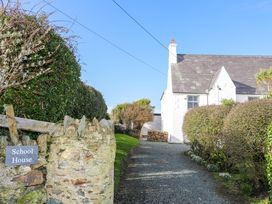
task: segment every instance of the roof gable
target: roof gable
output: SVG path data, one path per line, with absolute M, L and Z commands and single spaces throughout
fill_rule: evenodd
M 227 82 L 228 80 L 228 84 L 229 84 L 234 87 L 235 87 L 235 85 L 229 75 L 224 66 L 222 67 L 217 71 L 214 73 L 216 74 L 214 74 L 209 87 L 209 90 L 213 88 L 214 84 L 216 84 L 221 77 L 222 80 L 222 77 L 226 79 Z
M 198 93 L 207 93 L 210 86 L 220 69 L 224 66 L 226 70 L 236 87 L 237 94 L 263 94 L 267 93 L 266 88 L 261 86 L 259 88 L 256 83 L 255 76 L 260 70 L 268 68 L 272 66 L 272 56 L 248 56 L 214 55 L 182 55 L 178 54 L 178 63 L 172 65 L 171 69 L 172 77 L 172 82 L 173 92 Z

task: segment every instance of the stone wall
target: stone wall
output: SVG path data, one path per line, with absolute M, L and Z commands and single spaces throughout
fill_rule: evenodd
M 7 137 L 1 136 L 0 145 L 1 143 L 0 160 L 0 203 L 97 203 L 113 203 L 114 181 L 114 163 L 116 147 L 112 124 L 105 120 L 99 121 L 86 122 L 85 117 L 80 121 L 66 117 L 63 124 L 56 125 L 50 134 L 39 135 L 36 140 L 32 140 L 27 136 L 21 137 L 21 144 L 28 145 L 37 143 L 39 147 L 39 159 L 37 164 L 29 166 L 5 167 L 4 160 L 5 157 L 4 152 L 5 146 L 9 144 Z
M 163 142 L 167 142 L 168 140 L 168 133 L 166 132 L 152 131 L 148 131 L 147 140 L 150 141 Z

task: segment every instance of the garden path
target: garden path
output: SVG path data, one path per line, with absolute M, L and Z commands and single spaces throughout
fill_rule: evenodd
M 195 204 L 199 203 L 203 204 L 205 203 L 210 204 L 231 203 L 228 198 L 217 193 L 218 186 L 209 172 L 204 168 L 196 164 L 183 154 L 184 151 L 188 150 L 188 146 L 179 144 L 156 143 L 154 142 L 141 141 L 141 145 L 135 149 L 129 160 L 127 170 L 123 178 L 120 183 L 120 187 L 116 196 L 115 203 L 133 204 L 137 203 L 141 204 L 146 203 L 152 203 L 156 204 L 163 203 Z

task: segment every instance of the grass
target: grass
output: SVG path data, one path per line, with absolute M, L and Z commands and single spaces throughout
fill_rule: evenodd
M 115 162 L 114 169 L 114 182 L 116 190 L 119 185 L 120 177 L 122 172 L 124 159 L 127 157 L 129 152 L 134 148 L 139 145 L 139 140 L 128 135 L 122 134 L 115 134 L 116 140 L 116 145 L 117 145 Z

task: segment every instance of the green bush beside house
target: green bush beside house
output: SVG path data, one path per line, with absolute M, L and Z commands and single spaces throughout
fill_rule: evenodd
M 270 202 L 272 203 L 272 121 L 268 129 L 268 131 L 266 143 L 266 156 L 265 154 L 266 160 L 266 171 L 268 182 L 270 188 L 269 197 Z
M 250 195 L 268 191 L 268 185 L 272 186 L 272 158 L 271 154 L 272 144 L 272 126 L 269 127 L 272 121 L 272 100 L 264 99 L 240 104 L 233 106 L 213 106 L 199 107 L 191 110 L 186 114 L 183 126 L 183 130 L 191 142 L 193 152 L 204 159 L 209 163 L 218 165 L 221 171 L 227 171 L 233 174 L 234 183 L 245 193 Z
M 224 147 L 225 151 L 228 156 L 228 162 L 232 171 L 236 172 L 236 171 L 244 175 L 246 180 L 247 180 L 252 184 L 253 192 L 259 191 L 266 187 L 267 183 L 265 171 L 266 162 L 265 159 L 265 143 L 267 136 L 267 131 L 268 127 L 272 120 L 272 100 L 258 100 L 237 105 L 229 114 L 225 120 L 223 132 L 224 138 Z
M 191 142 L 192 150 L 198 155 L 202 157 L 209 162 L 217 164 L 221 169 L 225 164 L 225 160 L 226 158 L 222 149 L 222 131 L 225 117 L 226 117 L 232 108 L 229 106 L 223 106 L 213 105 L 211 106 L 204 106 L 192 109 L 186 114 L 183 125 L 183 130 Z

